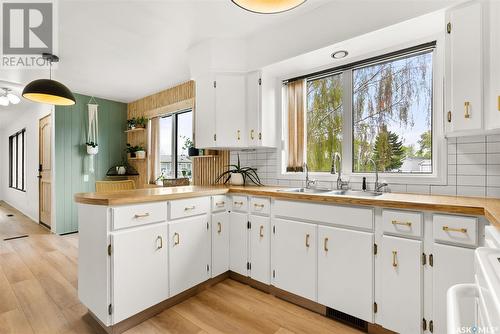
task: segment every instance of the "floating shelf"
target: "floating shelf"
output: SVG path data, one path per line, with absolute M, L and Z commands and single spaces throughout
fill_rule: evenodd
M 146 128 L 136 128 L 134 129 L 126 130 L 123 132 L 127 133 L 136 132 L 141 132 L 146 130 Z
M 189 158 L 218 158 L 221 156 L 217 155 L 205 155 L 201 156 L 192 156 Z
M 146 160 L 146 158 L 142 158 L 132 157 L 127 158 L 130 160 Z

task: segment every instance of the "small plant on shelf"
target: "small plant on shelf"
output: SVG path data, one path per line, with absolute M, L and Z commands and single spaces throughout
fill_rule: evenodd
M 199 154 L 199 150 L 195 148 L 192 139 L 186 136 L 181 136 L 184 141 L 182 148 L 183 151 L 187 151 L 188 152 L 188 156 L 192 157 L 193 156 L 198 156 Z
M 135 129 L 136 127 L 136 118 L 131 118 L 133 119 L 128 119 L 127 122 L 127 129 L 130 130 Z
M 146 127 L 148 120 L 148 119 L 142 116 L 135 119 L 136 124 L 136 128 L 146 128 Z
M 238 153 L 237 164 L 235 165 L 228 165 L 229 169 L 221 174 L 217 179 L 215 183 L 217 183 L 222 180 L 224 180 L 223 184 L 227 184 L 228 181 L 233 185 L 245 185 L 247 180 L 249 180 L 253 183 L 259 186 L 263 185 L 260 180 L 259 176 L 258 176 L 256 168 L 248 167 L 241 167 L 239 154 Z
M 129 158 L 131 158 L 144 159 L 146 153 L 144 147 L 140 145 L 137 145 L 133 146 L 129 143 L 127 143 L 127 146 L 125 150 L 128 154 Z

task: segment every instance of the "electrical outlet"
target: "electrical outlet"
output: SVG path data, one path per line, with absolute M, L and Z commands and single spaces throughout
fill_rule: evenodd
M 88 174 L 84 174 L 83 177 L 83 181 L 85 182 L 89 182 L 89 175 Z

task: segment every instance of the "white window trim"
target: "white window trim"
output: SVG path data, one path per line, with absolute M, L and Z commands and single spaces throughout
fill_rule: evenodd
M 447 145 L 444 128 L 444 36 L 439 34 L 402 44 L 373 53 L 367 54 L 361 59 L 365 59 L 386 54 L 429 42 L 436 41 L 436 45 L 433 55 L 433 118 L 432 131 L 433 145 L 432 149 L 433 165 L 433 174 L 411 174 L 379 173 L 379 179 L 390 184 L 410 184 L 447 185 Z M 277 83 L 277 97 L 278 125 L 282 128 L 277 132 L 281 135 L 278 141 L 278 151 L 279 155 L 277 163 L 278 171 L 277 180 L 304 180 L 305 172 L 286 172 L 287 154 L 287 139 L 286 118 L 287 112 L 286 108 L 287 92 L 281 83 L 289 78 L 297 76 L 297 73 L 289 73 L 278 78 Z M 345 113 L 343 129 L 343 142 L 342 175 L 343 179 L 349 179 L 350 183 L 361 183 L 365 176 L 368 183 L 373 183 L 375 179 L 375 173 L 352 173 L 352 128 L 351 123 L 352 117 L 351 108 L 352 98 L 343 100 Z M 337 180 L 337 174 L 333 175 L 325 172 L 309 172 L 310 178 L 320 181 L 331 182 Z M 345 71 L 344 75 L 352 76 L 352 71 Z M 352 88 L 349 84 L 345 91 L 350 93 Z M 314 73 L 319 69 L 310 69 L 309 73 Z M 344 80 L 345 84 L 352 80 Z M 299 73 L 303 75 L 308 73 Z

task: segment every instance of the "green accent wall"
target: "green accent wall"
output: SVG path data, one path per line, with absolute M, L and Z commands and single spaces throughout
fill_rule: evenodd
M 119 164 L 125 159 L 126 136 L 127 104 L 98 98 L 94 98 L 98 105 L 98 138 L 99 152 L 94 157 L 94 173 L 89 173 L 89 156 L 86 152 L 86 141 L 88 122 L 87 104 L 90 100 L 90 96 L 75 94 L 76 104 L 68 107 L 55 106 L 55 205 L 56 233 L 60 234 L 78 231 L 77 208 L 73 198 L 75 193 L 82 192 L 95 192 L 95 181 L 104 179 L 107 171 L 111 167 Z M 84 181 L 84 175 L 88 175 L 88 181 Z

